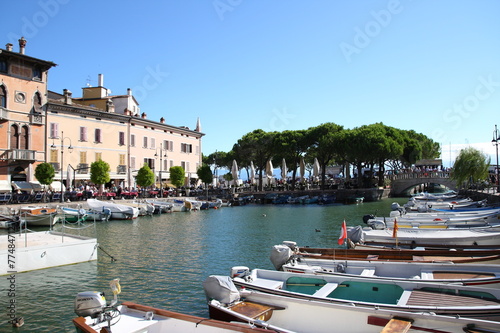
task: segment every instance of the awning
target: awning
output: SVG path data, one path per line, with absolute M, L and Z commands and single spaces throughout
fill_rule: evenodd
M 11 192 L 12 190 L 11 182 L 7 180 L 0 180 L 0 193 Z
M 30 192 L 34 189 L 33 188 L 29 182 L 23 181 L 12 181 L 11 183 L 15 190 L 18 190 Z
M 50 189 L 54 192 L 60 192 L 61 190 L 61 186 L 62 184 L 62 188 L 63 192 L 66 191 L 66 188 L 64 184 L 63 184 L 59 181 L 53 181 L 50 185 Z
M 39 192 L 47 189 L 48 187 L 47 185 L 43 185 L 38 181 L 31 181 L 29 182 L 33 188 L 35 192 Z

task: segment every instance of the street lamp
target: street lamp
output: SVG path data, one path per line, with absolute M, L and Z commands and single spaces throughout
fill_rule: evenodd
M 160 154 L 159 152 L 160 162 L 159 176 L 160 186 L 160 198 L 164 197 L 163 196 L 162 175 L 162 165 L 163 157 L 167 158 L 167 154 L 165 150 L 165 152 L 163 152 L 162 145 L 160 142 Z M 156 151 L 155 155 L 155 159 L 158 155 L 158 154 Z
M 61 192 L 60 202 L 64 202 L 63 182 L 63 174 L 64 154 L 64 139 L 68 139 L 70 143 L 68 147 L 69 152 L 71 153 L 73 149 L 71 142 L 71 139 L 68 137 L 64 137 L 63 131 L 61 131 L 61 159 L 60 172 Z M 51 148 L 56 148 L 54 142 L 51 146 Z
M 495 147 L 496 145 L 496 163 L 495 170 L 496 182 L 497 192 L 500 192 L 499 179 L 499 162 L 498 153 L 499 137 L 499 133 L 497 127 L 497 125 L 495 125 L 495 129 L 493 133 L 493 138 L 492 143 Z

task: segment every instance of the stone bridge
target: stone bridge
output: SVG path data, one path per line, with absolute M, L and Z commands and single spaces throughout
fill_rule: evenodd
M 390 195 L 395 197 L 400 196 L 405 194 L 405 191 L 414 186 L 422 184 L 427 184 L 431 183 L 443 185 L 453 190 L 457 190 L 455 181 L 450 179 L 450 172 L 442 171 L 430 171 L 428 172 L 416 172 L 402 173 L 390 176 L 387 178 L 391 179 L 391 190 Z

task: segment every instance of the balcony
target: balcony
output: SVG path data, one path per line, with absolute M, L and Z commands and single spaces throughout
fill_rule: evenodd
M 59 172 L 60 169 L 59 164 L 60 163 L 54 162 L 49 163 L 51 164 L 56 172 Z
M 29 116 L 31 125 L 32 124 L 38 124 L 43 125 L 43 115 L 38 113 L 36 114 L 30 114 Z
M 117 169 L 117 173 L 120 174 L 126 174 L 126 165 L 118 165 Z
M 9 111 L 6 109 L 2 107 L 0 107 L 0 120 L 8 120 L 9 118 Z
M 76 169 L 76 173 L 79 174 L 88 174 L 90 168 L 88 164 L 84 163 L 79 163 Z
M 13 149 L 6 151 L 7 158 L 8 160 L 23 161 L 34 161 L 36 160 L 35 156 L 37 151 L 33 150 Z

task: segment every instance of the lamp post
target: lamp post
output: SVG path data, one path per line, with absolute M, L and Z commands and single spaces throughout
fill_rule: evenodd
M 68 147 L 69 152 L 71 153 L 73 149 L 71 142 L 71 139 L 68 137 L 64 137 L 63 131 L 61 131 L 61 146 L 60 144 L 61 150 L 61 158 L 60 175 L 61 189 L 61 193 L 60 202 L 64 202 L 63 180 L 63 173 L 64 155 L 64 139 L 68 139 L 70 143 Z M 53 143 L 51 147 L 52 148 L 56 148 L 55 144 Z
M 162 176 L 162 165 L 163 157 L 167 158 L 167 153 L 165 152 L 163 152 L 162 144 L 160 142 L 160 151 L 159 155 L 160 159 L 159 180 L 160 184 L 160 198 L 164 197 L 163 196 Z M 157 157 L 159 153 L 155 153 L 155 157 Z
M 496 184 L 496 191 L 499 192 L 500 192 L 499 180 L 499 160 L 498 153 L 499 137 L 499 133 L 497 127 L 497 125 L 495 125 L 495 129 L 493 133 L 493 138 L 492 143 L 496 148 L 496 164 L 495 168 Z

